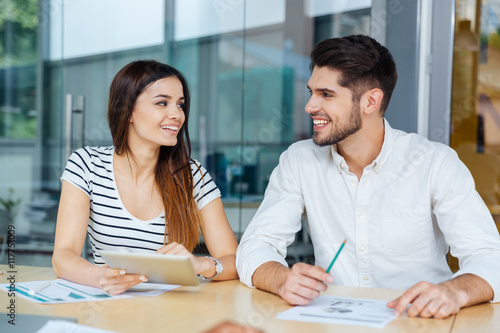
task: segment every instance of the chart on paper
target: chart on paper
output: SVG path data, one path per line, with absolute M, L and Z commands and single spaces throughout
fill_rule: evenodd
M 75 283 L 62 279 L 58 279 L 50 281 L 36 281 L 16 283 L 14 291 L 18 296 L 34 302 L 43 304 L 68 303 L 117 299 L 131 298 L 135 296 L 156 296 L 178 287 L 177 285 L 155 284 L 141 284 L 133 288 L 136 291 L 130 291 L 120 295 L 112 296 L 100 289 Z M 1 284 L 0 288 L 8 292 L 12 291 L 10 284 Z
M 278 314 L 276 318 L 287 320 L 291 320 L 344 325 L 353 325 L 378 328 L 384 327 L 397 316 L 393 315 L 393 310 L 386 307 L 387 301 L 369 299 L 338 297 L 325 295 L 313 300 L 310 304 L 303 306 L 297 306 Z

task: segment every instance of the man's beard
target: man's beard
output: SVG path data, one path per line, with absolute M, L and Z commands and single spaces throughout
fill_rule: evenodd
M 333 128 L 329 134 L 324 138 L 320 139 L 318 131 L 314 133 L 312 138 L 314 143 L 319 146 L 326 146 L 335 144 L 341 141 L 360 130 L 362 125 L 359 103 L 355 104 L 352 108 L 347 118 L 346 124 L 341 128 L 340 123 L 336 124 L 331 123 Z

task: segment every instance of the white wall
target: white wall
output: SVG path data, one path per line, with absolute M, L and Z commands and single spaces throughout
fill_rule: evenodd
M 334 0 L 336 1 L 328 0 L 305 0 L 304 7 L 306 15 L 310 17 L 314 17 L 339 13 L 343 12 L 369 8 L 372 6 L 372 0 Z
M 285 20 L 285 0 L 214 0 L 210 1 L 206 0 L 175 0 L 174 40 L 178 41 L 237 31 L 241 31 L 245 28 L 248 29 L 283 23 Z
M 50 0 L 50 37 L 49 60 L 56 60 L 80 57 L 164 44 L 165 26 L 165 0 L 149 0 L 145 1 L 125 0 Z

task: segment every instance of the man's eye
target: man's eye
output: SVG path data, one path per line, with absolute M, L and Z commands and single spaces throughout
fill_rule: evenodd
M 332 95 L 327 93 L 323 93 L 323 96 L 326 97 L 334 97 Z

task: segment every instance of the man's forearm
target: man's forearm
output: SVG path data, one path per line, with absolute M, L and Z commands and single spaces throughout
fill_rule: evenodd
M 486 302 L 491 301 L 494 296 L 494 292 L 489 283 L 479 276 L 472 274 L 464 274 L 453 279 L 442 283 L 442 285 L 446 286 L 455 292 L 459 296 L 460 307 L 464 307 Z
M 252 283 L 256 288 L 264 290 L 275 294 L 280 296 L 280 289 L 284 283 L 286 279 L 287 274 L 290 270 L 289 268 L 284 266 L 280 263 L 272 261 L 263 264 L 256 269 L 252 277 Z

